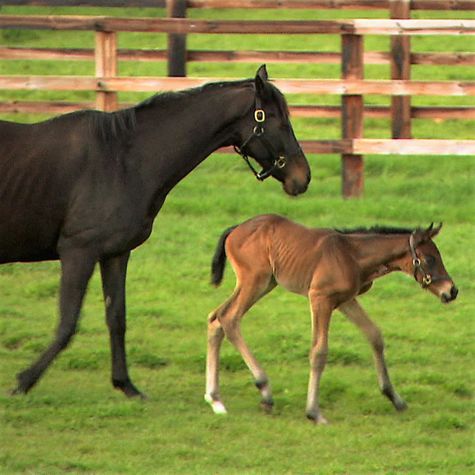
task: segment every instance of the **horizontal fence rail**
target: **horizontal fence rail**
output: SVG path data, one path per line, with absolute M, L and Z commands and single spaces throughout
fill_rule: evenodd
M 377 19 L 363 20 L 210 20 L 198 20 L 183 18 L 124 18 L 100 16 L 58 15 L 47 16 L 35 15 L 24 16 L 14 15 L 5 15 L 0 17 L 0 28 L 21 29 L 23 28 L 45 30 L 77 30 L 115 32 L 145 32 L 187 34 L 302 34 L 325 34 L 384 35 L 388 36 L 397 35 L 475 35 L 475 20 L 381 20 Z
M 309 140 L 301 142 L 306 153 L 336 153 L 342 156 L 342 188 L 344 197 L 359 196 L 363 190 L 363 154 L 419 155 L 475 155 L 475 140 L 416 140 L 411 138 L 411 118 L 475 119 L 475 107 L 463 106 L 447 107 L 412 107 L 411 96 L 475 96 L 475 81 L 415 81 L 410 78 L 410 65 L 453 65 L 474 67 L 475 52 L 433 53 L 414 53 L 410 51 L 411 36 L 475 36 L 475 20 L 410 20 L 410 11 L 418 9 L 475 11 L 475 1 L 455 0 L 390 0 L 330 0 L 326 1 L 262 0 L 229 1 L 225 0 L 109 1 L 4 0 L 1 5 L 143 7 L 167 7 L 168 15 L 180 18 L 128 18 L 80 15 L 0 15 L 0 28 L 96 32 L 96 49 L 68 48 L 0 47 L 0 60 L 62 60 L 95 61 L 95 76 L 0 76 L 0 90 L 20 90 L 93 91 L 96 95 L 96 102 L 7 101 L 0 102 L 0 112 L 62 113 L 83 108 L 98 108 L 109 112 L 118 108 L 118 92 L 154 92 L 199 86 L 217 78 L 167 77 L 122 77 L 118 75 L 118 62 L 123 61 L 168 61 L 169 76 L 185 76 L 187 61 L 342 64 L 342 79 L 278 79 L 273 81 L 285 94 L 337 95 L 342 97 L 342 106 L 290 105 L 291 114 L 298 117 L 329 117 L 342 119 L 342 140 Z M 290 51 L 203 51 L 186 49 L 186 38 L 188 34 L 309 35 L 332 34 L 341 36 L 341 52 Z M 269 21 L 265 20 L 207 20 L 186 18 L 186 8 L 217 8 L 358 9 L 389 9 L 392 19 L 318 20 Z M 121 32 L 149 32 L 169 35 L 168 50 L 138 50 L 117 48 L 117 35 Z M 363 117 L 391 118 L 393 139 L 363 139 Z M 391 52 L 364 52 L 362 39 L 367 35 L 382 35 L 391 37 Z M 363 78 L 364 64 L 389 64 L 392 72 L 390 80 L 368 80 Z M 363 99 L 366 94 L 392 96 L 391 106 L 365 106 Z
M 390 6 L 392 0 L 273 0 L 186 0 L 186 8 L 209 9 L 227 8 L 240 9 L 316 9 L 342 9 L 359 10 L 376 9 L 387 10 Z M 14 6 L 50 6 L 115 7 L 139 7 L 162 8 L 166 6 L 166 0 L 41 0 L 2 0 L 2 4 Z M 475 6 L 473 0 L 411 0 L 411 10 L 452 10 L 475 11 Z

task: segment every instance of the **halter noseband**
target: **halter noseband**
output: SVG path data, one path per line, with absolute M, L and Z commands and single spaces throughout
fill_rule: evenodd
M 421 260 L 418 256 L 414 244 L 414 240 L 415 230 L 410 236 L 409 240 L 409 244 L 412 257 L 412 261 L 414 268 L 414 277 L 417 282 L 417 275 L 420 271 L 422 274 L 422 282 L 421 284 L 422 288 L 427 288 L 433 281 L 431 274 L 426 271 L 423 266 Z
M 259 99 L 256 97 L 256 105 L 254 113 L 254 119 L 256 124 L 253 128 L 251 133 L 243 143 L 239 147 L 234 145 L 234 150 L 242 157 L 258 180 L 262 181 L 269 177 L 277 169 L 281 169 L 285 167 L 287 160 L 285 156 L 281 154 L 276 154 L 273 145 L 263 136 L 265 131 L 263 124 L 266 119 L 265 111 L 261 108 Z M 260 138 L 260 139 L 270 151 L 273 156 L 278 155 L 278 158 L 274 160 L 273 164 L 266 169 L 263 168 L 260 172 L 256 171 L 249 159 L 249 156 L 243 151 L 244 147 L 254 138 Z

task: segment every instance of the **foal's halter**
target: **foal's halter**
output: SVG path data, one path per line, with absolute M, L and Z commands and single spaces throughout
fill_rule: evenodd
M 412 257 L 412 261 L 414 268 L 414 277 L 417 282 L 417 274 L 422 272 L 422 282 L 421 284 L 422 288 L 427 288 L 433 281 L 431 274 L 427 272 L 427 270 L 423 267 L 421 259 L 418 256 L 414 244 L 414 237 L 415 231 L 410 236 L 409 240 L 409 244 Z
M 286 164 L 287 160 L 285 156 L 281 154 L 276 154 L 274 148 L 264 135 L 265 130 L 263 125 L 266 119 L 265 111 L 261 108 L 257 98 L 256 99 L 256 107 L 254 113 L 254 119 L 256 123 L 247 139 L 239 147 L 234 145 L 234 150 L 243 158 L 255 176 L 260 181 L 262 181 L 269 177 L 275 170 L 284 168 Z M 259 138 L 264 144 L 267 149 L 270 150 L 272 156 L 278 155 L 278 158 L 274 160 L 271 166 L 265 169 L 264 168 L 259 172 L 256 171 L 249 159 L 248 154 L 243 150 L 253 138 Z

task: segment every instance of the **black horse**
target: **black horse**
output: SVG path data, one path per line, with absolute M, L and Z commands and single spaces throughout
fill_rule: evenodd
M 0 121 L 0 263 L 61 260 L 60 319 L 54 341 L 31 366 L 17 375 L 18 384 L 13 393 L 26 393 L 38 380 L 59 352 L 67 346 L 75 332 L 86 287 L 96 263 L 100 264 L 107 323 L 109 328 L 112 357 L 112 384 L 129 396 L 142 396 L 128 376 L 125 347 L 125 281 L 130 251 L 144 242 L 150 235 L 153 222 L 171 189 L 211 153 L 223 146 L 234 146 L 261 181 L 270 175 L 282 182 L 286 194 L 297 195 L 306 190 L 310 180 L 309 166 L 293 132 L 285 99 L 278 89 L 269 82 L 265 66 L 260 66 L 254 79 L 214 83 L 184 91 L 157 95 L 132 108 L 116 112 L 80 111 L 32 125 Z M 258 173 L 249 162 L 250 155 L 264 168 Z

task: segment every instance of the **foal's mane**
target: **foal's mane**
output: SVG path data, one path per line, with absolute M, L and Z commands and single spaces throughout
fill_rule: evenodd
M 134 132 L 136 125 L 136 111 L 144 109 L 163 106 L 171 102 L 198 95 L 204 92 L 211 92 L 220 90 L 231 87 L 254 86 L 254 79 L 247 79 L 243 80 L 215 82 L 205 84 L 201 86 L 179 91 L 165 92 L 155 94 L 132 107 L 113 112 L 87 111 L 91 113 L 90 119 L 91 130 L 98 134 L 105 139 L 113 139 L 120 138 Z M 267 83 L 269 87 L 267 88 L 272 100 L 277 104 L 280 112 L 284 118 L 288 120 L 289 114 L 288 106 L 284 96 L 273 84 Z M 80 114 L 86 111 L 80 111 L 72 114 Z
M 385 226 L 375 225 L 377 226 L 367 227 L 345 228 L 335 228 L 335 232 L 336 231 L 343 234 L 389 234 L 410 234 L 422 228 L 405 228 Z

